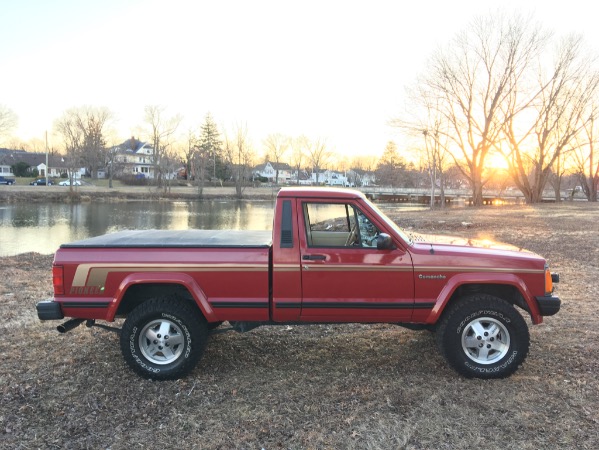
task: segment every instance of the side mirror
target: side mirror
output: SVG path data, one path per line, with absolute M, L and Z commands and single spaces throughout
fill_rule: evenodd
M 395 248 L 392 241 L 391 236 L 385 233 L 380 233 L 377 237 L 377 249 L 380 250 L 388 250 L 393 249 Z

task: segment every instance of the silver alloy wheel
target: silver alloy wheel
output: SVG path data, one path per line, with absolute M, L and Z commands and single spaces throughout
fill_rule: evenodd
M 506 327 L 498 320 L 488 317 L 481 317 L 474 320 L 465 326 L 462 335 L 462 347 L 465 353 L 470 359 L 476 363 L 484 365 L 492 364 L 502 359 L 508 352 L 510 345 L 510 336 Z
M 184 337 L 181 328 L 172 321 L 164 319 L 159 319 L 150 322 L 143 328 L 139 336 L 139 345 L 141 353 L 153 364 L 162 365 L 170 364 L 179 358 L 183 352 L 184 348 Z

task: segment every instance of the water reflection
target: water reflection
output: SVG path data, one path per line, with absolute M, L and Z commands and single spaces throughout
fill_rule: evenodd
M 268 230 L 272 229 L 273 210 L 274 204 L 270 201 L 232 201 L 170 202 L 138 202 L 71 204 L 32 204 L 0 205 L 0 256 L 14 255 L 33 251 L 46 254 L 52 253 L 63 243 L 126 229 L 237 229 Z

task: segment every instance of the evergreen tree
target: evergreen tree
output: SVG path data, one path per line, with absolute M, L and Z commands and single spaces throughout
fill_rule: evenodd
M 401 180 L 405 174 L 406 165 L 403 159 L 398 152 L 397 146 L 393 141 L 389 141 L 377 166 L 376 173 L 377 184 L 394 187 L 399 187 L 401 183 Z
M 209 112 L 205 118 L 205 120 L 201 127 L 201 131 L 198 144 L 198 151 L 201 158 L 205 159 L 205 166 L 204 166 L 206 173 L 205 179 L 210 179 L 214 178 L 223 179 L 224 175 L 222 157 L 222 142 L 220 138 L 220 134 L 217 126 Z

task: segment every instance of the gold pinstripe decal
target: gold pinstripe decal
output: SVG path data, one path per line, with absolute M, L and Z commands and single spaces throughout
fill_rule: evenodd
M 267 272 L 269 267 L 265 264 L 179 264 L 150 263 L 146 264 L 110 263 L 100 263 L 96 264 L 82 264 L 78 266 L 73 281 L 73 286 L 104 286 L 108 273 L 115 272 L 211 272 L 217 271 L 220 272 Z

